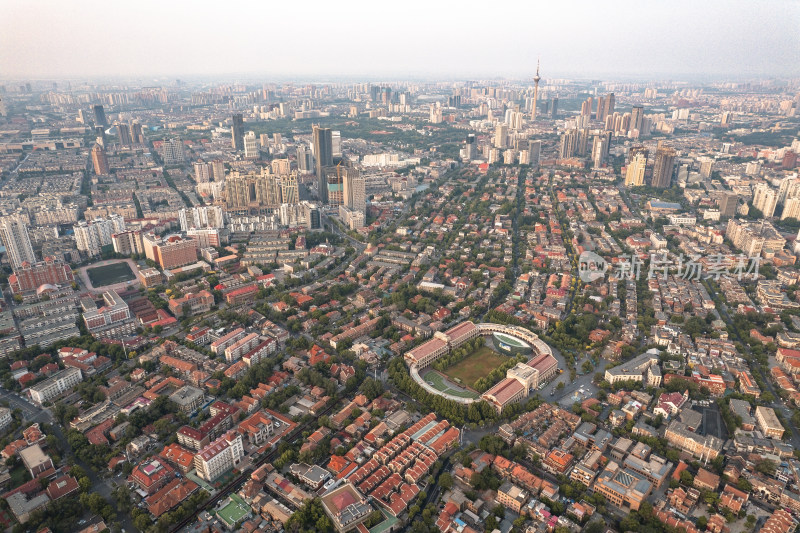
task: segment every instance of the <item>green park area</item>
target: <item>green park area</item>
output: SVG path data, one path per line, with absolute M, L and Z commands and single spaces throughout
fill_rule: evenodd
M 483 378 L 490 374 L 490 372 L 508 361 L 509 358 L 499 354 L 487 346 L 482 346 L 457 363 L 444 370 L 445 374 L 458 383 L 471 387 L 479 378 Z

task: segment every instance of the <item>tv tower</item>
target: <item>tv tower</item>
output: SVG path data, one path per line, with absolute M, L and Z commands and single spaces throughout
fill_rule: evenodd
M 535 122 L 536 116 L 536 109 L 538 97 L 538 87 L 540 79 L 539 72 L 539 59 L 537 59 L 537 68 L 535 77 L 533 79 L 535 84 L 533 104 L 531 114 L 531 120 Z

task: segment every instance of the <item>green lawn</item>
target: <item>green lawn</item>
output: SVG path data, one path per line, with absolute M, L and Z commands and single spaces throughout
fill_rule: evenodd
M 100 287 L 119 283 L 134 280 L 135 276 L 129 265 L 125 262 L 121 262 L 87 269 L 87 273 L 92 284 L 96 287 Z
M 15 488 L 32 479 L 28 471 L 22 463 L 15 468 L 10 471 L 10 477 L 11 477 L 9 486 L 12 488 Z
M 508 357 L 499 354 L 489 347 L 483 346 L 468 356 L 458 363 L 446 369 L 444 373 L 451 378 L 461 380 L 461 384 L 465 386 L 471 387 L 479 378 L 487 376 L 490 372 L 502 364 L 508 361 Z
M 460 389 L 453 386 L 453 384 L 449 383 L 444 376 L 435 370 L 431 370 L 422 376 L 423 379 L 436 389 L 442 392 L 453 396 L 465 398 L 475 398 L 479 395 L 473 391 Z

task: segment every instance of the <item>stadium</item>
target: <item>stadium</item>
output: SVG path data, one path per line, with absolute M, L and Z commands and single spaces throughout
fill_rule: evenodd
M 443 332 L 436 332 L 433 338 L 407 352 L 404 357 L 412 377 L 426 391 L 463 404 L 469 404 L 484 400 L 493 405 L 499 412 L 506 406 L 523 400 L 558 373 L 558 364 L 550 347 L 535 334 L 521 327 L 488 323 L 475 324 L 467 320 Z M 434 362 L 479 336 L 491 338 L 496 350 L 504 356 L 531 356 L 526 363 L 520 363 L 508 370 L 506 377 L 481 395 L 460 382 L 456 383 L 441 373 L 428 369 Z

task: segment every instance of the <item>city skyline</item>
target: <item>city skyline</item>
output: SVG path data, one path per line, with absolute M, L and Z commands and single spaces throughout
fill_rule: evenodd
M 43 78 L 201 76 L 241 76 L 365 78 L 386 77 L 415 79 L 465 77 L 533 77 L 538 56 L 542 58 L 542 77 L 607 76 L 639 77 L 654 76 L 701 78 L 778 76 L 789 77 L 800 74 L 800 40 L 793 37 L 800 18 L 800 4 L 779 0 L 761 3 L 763 12 L 781 13 L 781 17 L 752 17 L 751 2 L 710 2 L 699 5 L 684 1 L 642 7 L 638 2 L 617 2 L 602 11 L 590 2 L 581 2 L 567 13 L 553 6 L 517 6 L 507 3 L 494 6 L 495 19 L 467 6 L 454 14 L 448 7 L 411 2 L 405 9 L 383 13 L 366 3 L 350 3 L 350 9 L 337 11 L 324 4 L 312 3 L 301 18 L 289 5 L 270 6 L 270 11 L 254 8 L 249 17 L 240 17 L 241 10 L 221 11 L 199 6 L 188 12 L 177 5 L 148 3 L 112 6 L 89 1 L 61 5 L 54 2 L 8 5 L 4 10 L 11 29 L 0 34 L 0 70 L 5 78 Z M 320 39 L 329 39 L 336 54 L 320 54 L 315 51 Z M 346 26 L 354 31 L 329 33 L 329 29 Z M 64 20 L 80 21 L 80 25 L 63 25 Z M 165 23 L 153 24 L 154 13 Z

